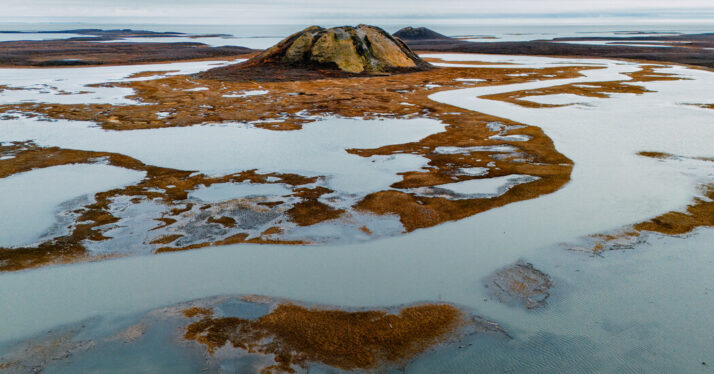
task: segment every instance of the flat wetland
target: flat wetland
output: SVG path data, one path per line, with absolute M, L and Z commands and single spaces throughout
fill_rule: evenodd
M 435 69 L 401 74 L 261 82 L 212 79 L 201 72 L 251 58 L 254 51 L 232 47 L 191 51 L 165 49 L 152 40 L 185 35 L 106 35 L 97 40 L 11 42 L 18 54 L 12 65 L 45 65 L 20 53 L 34 44 L 78 48 L 79 59 L 97 58 L 96 66 L 0 67 L 0 301 L 0 372 L 250 372 L 643 372 L 711 372 L 714 293 L 709 279 L 714 261 L 714 131 L 711 70 L 676 63 L 598 58 L 419 52 Z M 48 53 L 47 64 L 76 65 L 69 56 Z M 152 37 L 151 43 L 123 43 L 121 38 Z M 123 44 L 118 50 L 98 45 Z

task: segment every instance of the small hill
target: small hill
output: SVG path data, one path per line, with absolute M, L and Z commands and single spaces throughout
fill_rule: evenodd
M 423 27 L 414 28 L 412 27 L 405 27 L 394 33 L 393 36 L 397 37 L 404 40 L 437 40 L 442 39 L 446 40 L 451 38 L 427 28 Z
M 418 57 L 405 43 L 377 27 L 365 25 L 360 25 L 356 27 L 346 26 L 327 29 L 317 26 L 313 26 L 290 36 L 252 59 L 239 64 L 213 69 L 198 75 L 202 78 L 228 80 L 274 81 L 282 81 L 372 75 L 382 75 L 427 70 L 433 68 L 430 64 Z

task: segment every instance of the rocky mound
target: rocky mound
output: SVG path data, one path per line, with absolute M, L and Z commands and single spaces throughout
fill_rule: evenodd
M 534 309 L 541 308 L 547 305 L 546 299 L 550 296 L 550 289 L 554 286 L 550 276 L 533 267 L 532 263 L 527 263 L 519 260 L 514 264 L 495 273 L 488 279 L 486 286 L 490 289 L 490 293 L 499 300 L 507 303 L 516 302 L 520 302 L 528 309 Z
M 290 36 L 252 59 L 239 64 L 209 70 L 198 76 L 202 78 L 230 80 L 273 81 L 281 81 L 369 75 L 380 75 L 427 70 L 433 67 L 420 58 L 403 42 L 377 27 L 365 25 L 355 27 L 345 26 L 327 29 L 317 26 L 313 26 Z
M 437 40 L 441 39 L 446 40 L 453 39 L 449 37 L 424 27 L 412 28 L 414 27 L 405 27 L 394 33 L 393 36 L 397 37 L 404 40 Z

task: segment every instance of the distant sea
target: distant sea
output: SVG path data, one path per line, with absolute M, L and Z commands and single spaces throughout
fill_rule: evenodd
M 390 32 L 394 32 L 405 26 L 424 26 L 446 35 L 453 36 L 486 36 L 497 37 L 493 41 L 549 39 L 556 37 L 620 35 L 619 32 L 647 32 L 666 33 L 670 32 L 693 33 L 714 32 L 714 27 L 713 23 L 703 24 L 684 23 L 678 24 L 658 24 L 648 25 L 644 24 L 614 25 L 527 25 L 523 26 L 513 25 L 482 25 L 477 19 L 473 25 L 463 24 L 391 24 L 377 25 Z M 238 37 L 284 37 L 312 25 L 307 24 L 251 25 L 229 25 L 146 24 L 68 23 L 0 23 L 0 31 L 52 31 L 95 28 L 102 29 L 110 29 L 125 28 L 156 31 L 170 31 L 194 34 L 228 34 Z M 333 24 L 322 24 L 321 26 L 340 26 Z

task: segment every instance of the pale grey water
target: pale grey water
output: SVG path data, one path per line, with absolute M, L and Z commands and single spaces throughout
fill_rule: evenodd
M 506 40 L 522 40 L 551 39 L 556 37 L 579 36 L 607 36 L 612 33 L 626 31 L 701 33 L 714 32 L 714 23 L 666 23 L 644 24 L 574 25 L 555 25 L 551 24 L 533 25 L 503 25 L 483 24 L 478 19 L 471 24 L 459 24 L 439 23 L 435 24 L 416 22 L 411 24 L 379 23 L 375 24 L 390 32 L 394 32 L 404 27 L 409 26 L 418 27 L 423 25 L 448 36 L 490 35 L 502 38 Z M 16 23 L 0 22 L 0 31 L 53 31 L 94 28 L 107 29 L 128 28 L 161 32 L 170 31 L 194 34 L 228 34 L 238 37 L 284 37 L 312 25 L 308 23 L 266 25 L 197 25 L 175 24 L 144 24 L 140 23 L 130 24 L 86 23 Z M 342 23 L 319 24 L 324 27 L 341 26 Z
M 474 335 L 460 343 L 422 356 L 406 366 L 406 373 L 500 373 L 711 373 L 714 360 L 714 321 L 710 313 L 714 306 L 714 285 L 711 281 L 711 271 L 714 267 L 714 229 L 700 229 L 685 237 L 650 236 L 647 242 L 630 250 L 605 253 L 602 257 L 566 250 L 558 244 L 537 248 L 525 259 L 552 276 L 556 285 L 547 307 L 538 311 L 530 311 L 489 300 L 480 303 L 475 313 L 498 321 L 513 338 L 491 335 Z M 181 332 L 176 323 L 160 322 L 151 325 L 145 334 L 134 343 L 101 344 L 88 352 L 75 354 L 69 362 L 55 362 L 47 367 L 46 373 L 99 372 L 103 373 L 136 372 L 194 373 L 201 365 L 200 351 L 175 344 Z M 122 311 L 97 310 L 104 319 L 84 322 L 90 329 L 75 339 L 107 337 L 138 320 L 142 313 L 122 317 Z M 459 291 L 479 295 L 483 288 L 479 275 L 465 272 L 455 277 L 461 279 Z M 231 256 L 238 247 L 216 248 L 212 257 L 228 263 L 250 259 L 243 255 Z M 225 314 L 256 317 L 265 311 L 236 304 L 223 307 Z M 187 253 L 155 261 L 158 266 L 189 262 L 201 255 Z M 401 282 L 393 277 L 404 273 L 397 271 L 370 274 L 370 283 Z M 443 293 L 448 300 L 452 284 L 439 286 L 438 278 L 431 277 L 435 287 L 432 299 Z M 236 284 L 220 291 L 245 288 Z M 356 304 L 369 296 L 353 299 Z M 330 299 L 351 300 L 349 296 Z M 116 267 L 106 263 L 106 271 Z M 401 299 L 394 293 L 393 300 Z
M 714 277 L 714 229 L 702 229 L 683 238 L 653 235 L 632 250 L 611 252 L 599 257 L 564 250 L 559 241 L 577 242 L 581 234 L 589 232 L 575 223 L 566 228 L 546 212 L 521 210 L 535 201 L 516 203 L 472 218 L 395 238 L 358 245 L 321 247 L 231 246 L 181 253 L 57 267 L 0 275 L 0 300 L 13 300 L 0 306 L 0 340 L 2 353 L 9 342 L 42 332 L 46 327 L 81 321 L 88 316 L 101 316 L 99 331 L 105 331 L 115 324 L 114 317 L 132 320 L 147 310 L 197 297 L 235 293 L 254 293 L 348 306 L 380 306 L 441 299 L 474 308 L 477 313 L 502 324 L 514 339 L 488 336 L 474 336 L 462 350 L 454 346 L 423 356 L 407 366 L 406 373 L 452 372 L 624 373 L 711 373 L 714 362 Z M 49 373 L 95 372 L 197 372 L 202 361 L 195 353 L 173 344 L 170 326 L 157 326 L 134 344 L 101 347 L 74 357 L 68 366 L 56 363 L 47 368 Z M 522 257 L 553 277 L 556 284 L 547 309 L 531 312 L 488 299 L 482 283 L 484 274 Z M 241 29 L 245 35 L 269 29 Z M 454 29 L 453 33 L 479 33 L 474 30 Z M 155 25 L 158 30 L 190 31 Z

